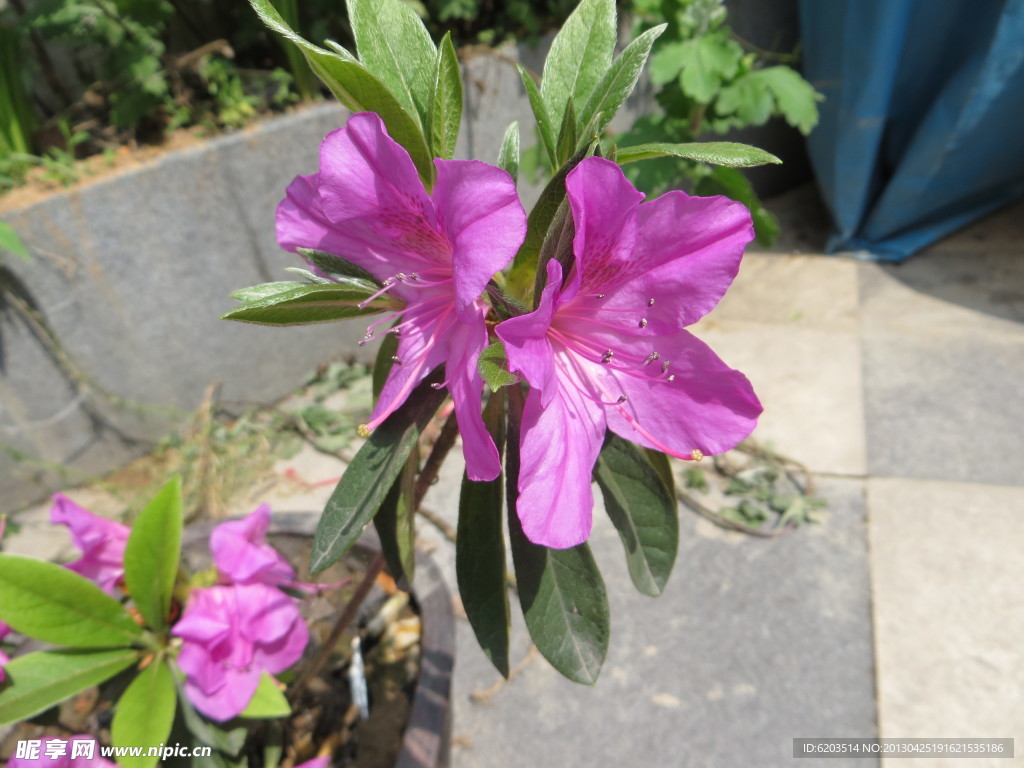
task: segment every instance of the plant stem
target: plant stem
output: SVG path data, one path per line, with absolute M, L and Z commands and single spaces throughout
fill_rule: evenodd
M 414 496 L 414 509 L 418 509 L 423 499 L 430 487 L 436 480 L 440 469 L 447 455 L 453 446 L 458 435 L 458 427 L 454 411 L 446 421 L 426 460 L 415 485 Z
M 336 621 L 328 637 L 320 647 L 317 653 L 304 668 L 288 693 L 288 698 L 293 705 L 309 683 L 326 665 L 336 645 L 355 617 L 360 607 L 368 595 L 377 577 L 385 565 L 383 554 L 378 552 L 368 567 L 362 580 Z

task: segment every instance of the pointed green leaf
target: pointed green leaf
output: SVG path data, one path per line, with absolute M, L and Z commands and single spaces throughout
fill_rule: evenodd
M 0 221 L 0 250 L 4 250 L 25 261 L 30 261 L 32 257 L 21 238 L 10 224 Z
M 348 14 L 356 44 L 356 50 L 362 64 L 385 84 L 402 106 L 425 126 L 430 109 L 436 50 L 428 32 L 412 8 L 399 0 L 347 0 Z
M 392 333 L 388 333 L 383 336 L 374 365 L 372 375 L 372 392 L 375 404 L 394 365 L 394 358 L 397 354 L 399 342 L 398 337 Z
M 413 581 L 415 565 L 415 512 L 414 501 L 416 476 L 419 468 L 419 450 L 414 448 L 401 472 L 389 491 L 373 520 L 381 545 L 381 550 L 390 573 L 402 589 L 408 590 Z
M 545 106 L 552 120 L 552 134 L 557 135 L 561 129 L 567 109 L 571 104 L 578 111 L 586 102 L 611 65 L 617 34 L 615 0 L 583 0 L 571 14 L 555 38 L 545 62 L 540 91 Z
M 119 699 L 111 728 L 111 740 L 114 747 L 155 746 L 165 743 L 170 733 L 176 709 L 177 697 L 174 681 L 170 670 L 164 661 L 153 662 L 138 674 Z M 127 768 L 149 768 L 156 765 L 159 759 L 156 755 L 149 757 L 144 754 L 140 756 L 118 756 L 118 765 Z
M 394 412 L 372 433 L 349 465 L 328 501 L 314 537 L 310 568 L 313 575 L 325 569 L 346 553 L 379 509 L 387 493 L 401 471 L 421 432 L 446 396 L 444 391 L 432 388 L 430 384 L 443 382 L 443 371 L 437 371 L 425 380 L 409 397 L 403 406 Z
M 536 123 L 542 144 L 547 154 L 552 166 L 557 166 L 556 153 L 556 141 L 552 118 L 546 107 L 539 90 L 532 77 L 521 65 L 517 65 Z
M 520 144 L 519 125 L 518 121 L 513 121 L 509 126 L 504 135 L 496 164 L 511 175 L 514 181 L 518 181 L 518 174 L 520 159 Z
M 610 629 L 609 609 L 603 580 L 588 545 L 584 544 L 568 549 L 551 549 L 531 543 L 522 532 L 517 514 L 509 514 L 510 535 L 519 596 L 529 634 L 540 652 L 560 673 L 574 682 L 592 685 L 597 680 L 607 652 Z
M 408 151 L 426 188 L 432 188 L 435 170 L 420 120 L 402 104 L 383 82 L 342 47 L 334 44 L 332 52 L 316 46 L 299 36 L 288 26 L 269 0 L 248 0 L 266 25 L 298 46 L 312 69 L 344 106 L 355 112 L 369 111 L 377 113 L 384 122 L 391 137 Z M 430 59 L 432 65 L 433 56 L 431 52 Z
M 661 24 L 646 31 L 631 42 L 615 60 L 595 88 L 585 105 L 579 112 L 579 124 L 586 126 L 593 123 L 595 132 L 600 133 L 621 107 L 632 92 L 647 60 L 653 43 L 662 33 L 667 25 Z M 589 136 L 583 136 L 584 140 L 589 140 Z
M 752 167 L 767 164 L 781 164 L 781 160 L 773 154 L 749 145 L 731 142 L 695 142 L 693 143 L 651 143 L 619 148 L 617 158 L 620 165 L 643 160 L 669 156 L 683 158 L 714 165 L 730 167 Z
M 90 648 L 123 646 L 139 642 L 142 630 L 119 602 L 105 593 L 95 584 L 76 573 L 55 564 L 11 554 L 1 554 L 0 559 L 0 618 L 21 633 L 45 642 L 77 648 Z
M 566 197 L 566 176 L 593 150 L 589 147 L 581 150 L 553 176 L 542 192 L 527 218 L 527 235 L 516 255 L 506 281 L 506 293 L 527 305 L 531 305 L 533 301 L 533 291 L 540 251 L 562 203 Z
M 556 153 L 559 165 L 563 164 L 569 160 L 576 150 L 577 138 L 577 129 L 576 112 L 571 100 L 567 105 L 556 144 Z
M 361 267 L 336 255 L 322 251 L 300 247 L 295 250 L 311 264 L 333 280 L 337 282 L 345 282 L 346 278 L 351 279 L 379 287 L 383 287 L 381 282 L 370 273 Z
M 223 315 L 222 319 L 266 325 L 305 325 L 335 321 L 371 314 L 388 309 L 400 309 L 401 305 L 385 295 L 372 300 L 369 298 L 379 290 L 373 285 L 360 285 L 353 281 L 345 284 L 318 284 L 302 283 L 292 289 L 253 300 Z
M 303 287 L 307 284 L 303 281 L 278 281 L 236 290 L 229 294 L 229 298 L 245 303 L 253 302 L 288 291 Z
M 588 546 L 584 544 L 568 549 L 551 549 L 534 544 L 526 538 L 515 510 L 518 495 L 519 455 L 519 427 L 522 412 L 516 388 L 509 388 L 512 406 L 508 425 L 507 462 L 508 524 L 519 597 L 529 634 L 540 652 L 559 672 L 574 682 L 589 684 L 596 682 L 607 652 L 610 629 L 609 609 L 603 580 Z
M 502 388 L 519 382 L 519 377 L 509 371 L 505 348 L 500 341 L 487 346 L 479 355 L 477 367 L 486 385 L 490 388 L 492 393 L 497 392 Z
M 291 712 L 291 708 L 284 694 L 272 676 L 265 672 L 261 676 L 257 689 L 249 703 L 239 716 L 243 718 L 256 719 L 274 719 L 288 716 Z
M 9 681 L 0 691 L 0 726 L 31 717 L 92 686 L 102 683 L 130 666 L 138 657 L 138 653 L 130 649 L 98 650 L 65 650 L 33 652 L 16 658 L 6 664 L 5 673 Z
M 673 567 L 678 549 L 678 519 L 675 496 L 641 449 L 608 431 L 594 474 L 603 495 L 607 513 L 618 531 L 625 549 L 628 569 L 635 587 L 645 595 L 656 596 L 661 594 Z
M 456 575 L 463 607 L 481 648 L 501 674 L 507 678 L 509 674 L 510 612 L 506 580 L 506 557 L 502 515 L 503 493 L 503 479 L 500 475 L 494 481 L 474 482 L 464 476 L 461 490 L 456 541 Z M 499 449 L 504 446 L 505 394 L 501 390 L 490 397 L 484 413 L 485 422 Z
M 165 629 L 179 563 L 183 518 L 180 479 L 176 478 L 170 482 L 146 505 L 133 524 L 124 553 L 125 583 L 140 612 L 150 627 L 158 631 Z
M 430 105 L 428 135 L 433 156 L 449 160 L 453 155 L 459 131 L 463 107 L 462 79 L 455 50 L 451 40 L 450 32 L 446 34 L 437 50 L 436 71 Z

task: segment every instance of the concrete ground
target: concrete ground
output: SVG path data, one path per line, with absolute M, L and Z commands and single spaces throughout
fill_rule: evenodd
M 568 683 L 531 651 L 520 617 L 513 631 L 513 663 L 522 662 L 515 677 L 502 687 L 464 620 L 460 620 L 454 696 L 454 768 L 602 766 L 878 766 L 872 759 L 794 760 L 792 739 L 799 737 L 1016 737 L 1016 759 L 974 759 L 969 765 L 1024 766 L 1024 245 L 1024 203 L 1011 207 L 941 242 L 902 266 L 884 266 L 812 253 L 818 234 L 804 191 L 783 200 L 780 214 L 789 235 L 770 253 L 750 253 L 731 292 L 695 330 L 730 364 L 748 374 L 766 409 L 754 438 L 808 465 L 828 506 L 823 522 L 768 540 L 727 532 L 683 509 L 679 559 L 663 597 L 642 597 L 630 585 L 617 534 L 599 512 L 591 543 L 608 585 L 612 614 L 612 640 L 601 679 L 593 688 Z M 451 460 L 424 505 L 454 521 L 461 466 Z M 38 510 L 20 517 L 24 527 L 7 549 L 43 554 L 53 547 Z M 275 510 L 320 508 L 330 485 L 296 495 L 292 482 L 269 494 Z M 338 475 L 341 469 L 317 454 L 305 453 L 285 464 L 312 484 Z M 424 522 L 421 536 L 454 579 L 452 547 L 435 528 Z M 928 768 L 960 764 L 947 758 L 917 758 L 908 764 Z

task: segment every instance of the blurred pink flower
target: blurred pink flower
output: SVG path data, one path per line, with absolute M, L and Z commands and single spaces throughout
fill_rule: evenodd
M 186 675 L 185 691 L 196 709 L 220 722 L 236 716 L 245 709 L 257 689 L 262 673 L 278 674 L 300 659 L 309 637 L 308 629 L 294 600 L 277 589 L 265 583 L 229 585 L 193 590 L 182 617 L 172 629 L 172 634 L 183 639 L 177 663 Z
M 481 418 L 483 380 L 477 369 L 478 355 L 489 344 L 485 319 L 489 307 L 480 297 L 492 277 L 512 260 L 526 234 L 526 218 L 513 180 L 507 172 L 479 161 L 435 160 L 438 178 L 431 192 L 427 192 L 408 153 L 388 135 L 381 119 L 371 112 L 353 115 L 345 126 L 329 134 L 321 145 L 319 173 L 295 178 L 276 212 L 277 240 L 284 249 L 311 248 L 333 253 L 365 269 L 385 285 L 379 293 L 395 298 L 398 311 L 372 323 L 365 339 L 369 340 L 378 326 L 399 337 L 394 363 L 370 419 L 361 432 L 374 429 L 402 404 L 413 389 L 434 369 L 444 364 L 464 447 L 468 476 L 474 480 L 491 480 L 501 472 L 499 454 Z M 400 315 L 402 321 L 389 330 L 388 324 Z
M 71 533 L 74 546 L 83 552 L 82 557 L 76 561 L 66 564 L 67 568 L 95 582 L 106 592 L 112 595 L 124 576 L 124 553 L 129 533 L 127 526 L 89 512 L 61 494 L 56 494 L 51 512 L 51 522 L 67 526 Z
M 222 523 L 215 527 L 210 538 L 210 546 L 216 566 L 222 577 L 229 583 L 241 584 L 262 583 L 274 586 L 286 585 L 294 579 L 294 570 L 281 554 L 264 540 L 270 524 L 270 508 L 264 503 L 244 518 Z

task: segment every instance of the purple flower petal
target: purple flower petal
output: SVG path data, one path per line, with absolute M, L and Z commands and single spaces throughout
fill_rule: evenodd
M 531 542 L 554 548 L 568 548 L 581 543 L 589 537 L 592 521 L 593 497 L 591 485 L 592 470 L 604 439 L 605 421 L 603 412 L 590 401 L 592 395 L 570 375 L 559 379 L 558 394 L 544 407 L 538 393 L 530 390 L 523 415 L 520 449 L 519 495 L 517 509 L 524 533 Z
M 400 335 L 398 353 L 370 420 L 359 429 L 364 435 L 381 424 L 434 368 L 449 362 L 448 376 L 459 422 L 468 439 L 463 444 L 471 477 L 488 478 L 500 471 L 494 441 L 481 429 L 482 380 L 472 368 L 487 336 L 486 305 L 478 301 L 492 275 L 511 261 L 525 234 L 526 218 L 509 174 L 477 161 L 437 161 L 438 180 L 432 194 L 428 195 L 407 152 L 389 137 L 381 118 L 369 112 L 351 116 L 346 126 L 328 135 L 321 146 L 319 174 L 295 179 L 277 214 L 278 238 L 284 248 L 319 247 L 363 267 L 384 283 L 382 291 L 406 304 L 401 311 L 371 323 L 365 341 L 388 332 Z
M 554 547 L 571 547 L 588 537 L 592 505 L 591 474 L 607 427 L 630 441 L 685 458 L 731 449 L 752 431 L 762 408 L 745 377 L 727 366 L 704 345 L 679 326 L 696 321 L 716 304 L 737 272 L 742 250 L 753 235 L 749 215 L 743 207 L 722 198 L 701 199 L 674 192 L 648 204 L 628 182 L 617 165 L 601 158 L 587 158 L 567 176 L 567 190 L 575 224 L 574 267 L 563 287 L 561 267 L 553 260 L 547 266 L 548 281 L 535 312 L 503 322 L 495 331 L 505 344 L 510 369 L 520 371 L 531 386 L 520 435 L 521 469 L 517 510 L 527 536 L 536 543 Z
M 127 526 L 91 513 L 61 494 L 56 494 L 51 512 L 51 522 L 67 526 L 72 536 L 73 543 L 83 554 L 81 558 L 64 566 L 95 582 L 108 594 L 114 594 L 117 586 L 124 578 L 124 552 L 129 533 Z
M 482 391 L 483 381 L 476 364 L 480 353 L 488 344 L 488 335 L 485 324 L 478 322 L 471 324 L 456 322 L 453 327 L 449 342 L 449 356 L 446 369 L 447 382 L 453 398 L 456 417 L 463 443 L 467 476 L 474 481 L 491 481 L 501 473 L 501 463 L 498 451 L 483 421 L 478 393 Z M 476 312 L 480 317 L 481 306 Z
M 264 503 L 243 519 L 222 523 L 214 528 L 210 538 L 210 546 L 217 569 L 230 582 L 242 584 L 256 582 L 281 586 L 294 580 L 294 570 L 284 557 L 264 540 L 270 523 L 270 508 Z
M 438 174 L 432 197 L 442 227 L 452 245 L 452 269 L 457 312 L 462 320 L 477 313 L 474 302 L 482 294 L 493 275 L 503 269 L 514 257 L 526 234 L 526 218 L 513 181 L 507 172 L 478 161 L 435 160 Z

